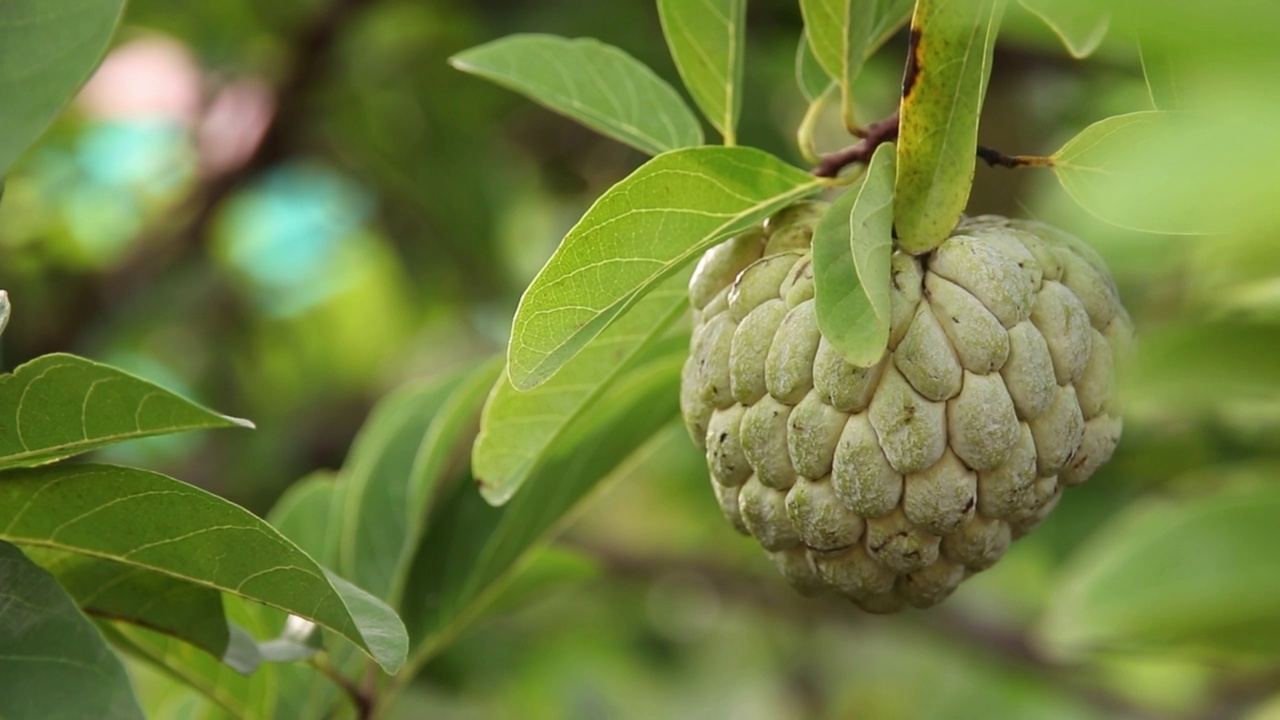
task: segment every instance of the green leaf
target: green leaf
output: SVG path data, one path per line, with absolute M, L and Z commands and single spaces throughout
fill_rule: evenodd
M 1280 574 L 1275 572 L 1275 549 L 1280 543 L 1280 488 L 1274 484 L 1274 468 L 1258 468 L 1255 484 L 1177 503 L 1155 502 L 1134 507 L 1097 532 L 1067 567 L 1042 623 L 1042 635 L 1063 655 L 1102 649 L 1165 651 L 1173 649 L 1220 654 L 1258 654 L 1275 657 L 1280 646 Z M 1204 478 L 1203 486 L 1216 484 L 1214 478 Z
M 851 89 L 865 62 L 910 16 L 914 0 L 799 0 L 805 26 L 805 33 L 814 57 L 818 63 L 841 87 L 846 119 L 851 117 L 852 102 Z
M 1122 367 L 1123 397 L 1138 411 L 1149 412 L 1166 419 L 1171 411 L 1205 412 L 1239 399 L 1280 400 L 1280 337 L 1273 324 L 1224 320 L 1219 322 L 1199 324 L 1177 324 L 1144 333 L 1130 362 Z
M 1144 111 L 1110 117 L 1089 126 L 1069 141 L 1052 156 L 1054 171 L 1060 183 L 1070 196 L 1088 212 L 1105 221 L 1130 229 L 1171 234 L 1195 234 L 1208 231 L 1213 216 L 1191 202 L 1177 206 L 1160 202 L 1136 202 L 1130 187 L 1159 189 L 1166 186 L 1164 175 L 1168 170 L 1167 163 L 1157 161 L 1161 158 L 1173 157 L 1185 151 L 1178 143 L 1180 128 L 1177 114 L 1157 111 Z
M 17 547 L 0 541 L 0 716 L 9 720 L 46 720 L 50 718 L 95 717 L 143 720 L 144 716 L 135 698 L 125 669 L 98 632 L 47 571 L 27 559 Z
M 741 96 L 745 50 L 746 0 L 658 0 L 657 6 L 665 38 L 678 71 L 694 101 L 711 123 L 723 136 L 725 145 L 734 145 L 736 141 L 736 127 L 742 104 Z
M 340 544 L 344 534 L 343 516 L 346 506 L 345 495 L 348 485 L 339 481 L 337 474 L 331 471 L 321 470 L 312 473 L 291 485 L 280 497 L 267 515 L 268 522 L 287 538 L 322 565 L 333 567 L 339 564 Z
M 389 397 L 376 409 L 353 448 L 348 468 L 342 472 L 347 484 L 344 540 L 339 568 L 361 586 L 390 603 L 397 603 L 413 554 L 421 539 L 432 495 L 441 480 L 459 470 L 469 436 L 488 391 L 501 371 L 501 359 L 496 357 L 470 372 L 448 375 L 432 383 L 410 387 Z
M 1102 11 L 1078 0 L 1019 0 L 1021 5 L 1044 22 L 1061 40 L 1073 58 L 1082 59 L 1092 54 L 1106 37 L 1110 22 L 1110 11 Z
M 0 376 L 0 469 L 35 466 L 122 441 L 163 434 L 219 427 L 254 427 L 250 422 L 215 413 L 151 383 L 114 368 L 71 355 L 53 354 L 40 357 L 17 368 L 13 373 Z
M 539 542 L 560 523 L 565 514 L 611 473 L 626 473 L 615 469 L 655 432 L 678 416 L 678 384 L 685 353 L 682 349 L 637 369 L 618 382 L 592 410 L 581 417 L 558 444 L 554 456 L 540 465 L 512 501 L 499 508 L 488 505 L 468 482 L 460 483 L 440 506 L 415 560 L 406 597 L 403 613 L 415 648 L 407 667 L 410 672 L 450 642 L 470 622 L 476 618 Z
M 0 176 L 6 174 L 14 161 L 42 132 L 89 76 L 100 60 L 123 12 L 124 0 L 5 0 L 0 7 L 0 98 L 5 98 L 0 107 Z
M 669 152 L 651 160 L 601 196 L 567 236 L 524 294 L 516 313 L 508 355 L 508 374 L 515 388 L 526 391 L 544 382 L 638 300 L 718 240 L 748 228 L 795 201 L 818 192 L 826 183 L 759 150 L 741 147 L 701 147 Z
M 978 122 L 991 68 L 992 52 L 1005 0 L 919 0 L 912 22 L 912 46 L 903 86 L 898 147 L 894 213 L 899 246 L 911 253 L 926 252 L 942 242 L 955 226 L 968 201 L 974 175 Z
M 651 155 L 684 147 L 702 145 L 704 135 L 696 117 L 673 88 L 636 59 L 618 49 L 590 38 L 569 39 L 539 34 L 518 34 L 499 39 L 454 55 L 450 60 L 454 68 L 483 77 L 520 93 L 554 111 L 571 118 L 603 134 Z
M 813 53 L 806 35 L 802 34 L 797 46 L 795 65 L 795 72 L 797 84 L 803 96 L 811 103 L 817 101 L 827 90 L 833 82 L 819 63 Z
M 246 645 L 244 636 L 232 633 L 225 618 L 221 594 L 216 590 L 145 569 L 79 554 L 31 546 L 27 551 L 29 557 L 52 573 L 84 613 L 92 616 L 141 625 L 194 645 L 243 673 L 253 672 L 260 660 L 251 638 Z
M 820 220 L 812 238 L 817 319 L 823 335 L 854 365 L 868 367 L 879 361 L 888 345 L 893 208 L 894 144 L 886 143 L 877 147 L 863 180 L 839 196 Z
M 566 430 L 606 392 L 612 383 L 632 366 L 636 357 L 654 345 L 663 332 L 687 307 L 688 271 L 682 271 L 663 282 L 593 340 L 548 381 L 527 392 L 517 391 L 504 375 L 495 386 L 486 404 L 472 455 L 472 471 L 486 500 L 496 506 L 506 503 L 544 459 Z
M 393 611 L 379 601 L 323 569 L 270 526 L 247 511 L 212 494 L 158 474 L 137 469 L 100 465 L 64 465 L 5 472 L 0 482 L 0 540 L 82 554 L 164 574 L 275 607 L 319 623 L 354 642 L 390 672 L 402 663 L 406 647 L 403 628 Z

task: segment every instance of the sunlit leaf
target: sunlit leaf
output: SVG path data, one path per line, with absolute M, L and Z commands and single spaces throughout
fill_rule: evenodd
M 0 716 L 10 720 L 47 720 L 51 718 L 96 717 L 142 720 L 144 716 L 135 698 L 125 669 L 95 628 L 47 571 L 30 561 L 14 546 L 0 541 L 0 646 Z
M 384 400 L 363 430 L 341 475 L 347 486 L 344 540 L 339 568 L 356 583 L 390 603 L 396 603 L 414 551 L 422 535 L 432 493 L 450 471 L 456 472 L 466 457 L 467 435 L 478 418 L 485 396 L 501 370 L 501 359 L 496 357 L 471 372 L 451 374 L 428 384 L 411 387 Z
M 991 67 L 992 51 L 1005 0 L 966 0 L 958 3 L 945 0 L 919 0 L 912 21 L 912 45 L 904 82 L 899 134 L 894 208 L 895 226 L 901 247 L 911 252 L 922 252 L 937 246 L 951 233 L 967 203 L 974 175 L 978 123 Z
M 824 94 L 833 81 L 826 73 L 815 57 L 806 36 L 802 35 L 797 46 L 795 65 L 795 70 L 797 85 L 805 99 L 812 103 Z
M 733 145 L 736 141 L 736 127 L 742 104 L 742 83 L 745 49 L 746 0 L 658 0 L 657 5 L 662 26 L 673 59 L 686 87 L 703 113 L 724 138 L 724 144 Z
M 1110 22 L 1110 11 L 1102 11 L 1078 0 L 1019 0 L 1020 4 L 1043 21 L 1062 41 L 1067 50 L 1074 58 L 1081 59 L 1087 57 L 1093 53 L 1106 37 Z
M 5 0 L 0 6 L 0 94 L 0 166 L 0 176 L 5 175 L 14 161 L 42 132 L 89 76 L 100 60 L 121 16 L 125 0 Z
M 1275 468 L 1259 468 L 1255 485 L 1188 499 L 1182 503 L 1154 502 L 1134 507 L 1097 532 L 1066 569 L 1042 624 L 1042 634 L 1057 651 L 1067 654 L 1106 649 L 1161 651 L 1176 649 L 1214 653 L 1276 655 L 1280 645 L 1280 573 L 1275 572 L 1274 548 L 1280 543 L 1280 490 L 1273 482 Z
M 835 200 L 816 227 L 813 238 L 813 256 L 817 319 L 823 335 L 853 364 L 866 367 L 878 362 L 887 347 L 889 334 L 890 258 L 892 252 L 893 190 L 895 176 L 893 143 L 886 143 L 876 149 L 864 178 Z
M 153 384 L 111 367 L 71 355 L 53 354 L 37 358 L 0 377 L 0 469 L 38 465 L 122 441 L 163 434 L 220 427 L 253 427 L 250 422 L 218 414 Z
M 911 13 L 914 0 L 799 0 L 805 24 L 805 33 L 816 61 L 841 88 L 846 118 L 851 118 L 852 101 L 851 89 L 866 60 L 906 22 Z
M 251 637 L 246 645 L 243 636 L 232 634 L 225 617 L 221 594 L 216 590 L 146 569 L 79 554 L 31 546 L 27 551 L 28 556 L 51 572 L 84 613 L 92 616 L 136 624 L 166 634 L 193 645 L 244 673 L 252 672 L 260 661 Z
M 1177 145 L 1179 126 L 1177 115 L 1158 111 L 1145 111 L 1110 117 L 1090 125 L 1060 148 L 1053 156 L 1054 171 L 1063 188 L 1087 211 L 1105 221 L 1131 229 L 1174 234 L 1191 234 L 1207 231 L 1212 220 L 1201 206 L 1191 203 L 1135 202 L 1134 195 L 1125 188 L 1140 187 L 1157 196 L 1166 181 L 1167 165 L 1157 159 L 1167 154 L 1174 155 L 1184 150 Z
M 688 271 L 682 271 L 663 282 L 593 340 L 548 381 L 527 392 L 517 391 L 504 376 L 495 386 L 485 407 L 472 455 L 472 471 L 479 482 L 482 495 L 491 503 L 500 505 L 510 499 L 553 447 L 568 427 L 596 402 L 615 380 L 632 367 L 633 360 L 654 342 L 687 305 Z
M 468 482 L 461 483 L 440 507 L 415 560 L 403 610 L 414 648 L 407 668 L 414 669 L 447 644 L 490 603 L 503 584 L 532 550 L 590 490 L 612 473 L 624 473 L 633 460 L 626 459 L 655 432 L 678 416 L 678 378 L 684 357 L 683 351 L 671 353 L 627 375 L 588 413 L 584 414 L 558 445 L 553 457 L 542 464 L 510 502 L 500 508 L 488 505 Z
M 0 482 L 0 540 L 82 554 L 160 573 L 253 600 L 310 619 L 329 628 L 363 648 L 382 666 L 392 671 L 403 661 L 405 649 L 403 628 L 393 611 L 376 599 L 317 565 L 313 560 L 268 525 L 245 510 L 198 488 L 143 470 L 100 465 L 61 465 L 5 472 Z
M 458 69 L 484 77 L 520 93 L 599 132 L 651 155 L 703 143 L 702 129 L 696 117 L 672 87 L 637 60 L 618 49 L 590 38 L 572 39 L 537 34 L 518 34 L 499 39 L 454 55 L 449 62 Z
M 573 229 L 527 289 L 516 312 L 508 354 L 508 376 L 516 388 L 524 391 L 543 383 L 625 311 L 717 241 L 751 226 L 791 203 L 821 190 L 824 182 L 761 151 L 742 147 L 701 147 L 670 152 L 653 159 L 602 195 Z

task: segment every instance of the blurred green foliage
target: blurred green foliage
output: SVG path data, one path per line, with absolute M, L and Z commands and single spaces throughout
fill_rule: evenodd
M 1275 203 L 1280 152 L 1280 56 L 1273 51 L 1280 6 L 1248 1 L 1088 3 L 1112 9 L 1111 31 L 1093 58 L 1076 63 L 1032 14 L 1011 6 L 999 42 L 978 141 L 1006 152 L 1049 155 L 1094 120 L 1176 102 L 1189 121 L 1138 150 L 1143 177 L 1106 188 L 1115 204 L 1210 222 L 1214 236 L 1162 236 L 1111 226 L 1081 210 L 1047 171 L 978 169 L 968 211 L 1039 217 L 1084 237 L 1107 259 L 1138 329 L 1140 354 L 1129 374 L 1125 436 L 1113 461 L 1061 503 L 1047 522 L 938 610 L 887 619 L 865 616 L 842 604 L 795 598 L 753 546 L 723 525 L 697 452 L 676 432 L 654 462 L 603 489 L 556 545 L 527 562 L 493 614 L 428 664 L 397 706 L 398 717 L 992 717 L 1276 717 L 1280 690 L 1275 599 L 1280 525 L 1273 512 L 1280 443 L 1280 204 Z M 139 462 L 211 489 L 263 514 L 296 478 L 340 465 L 372 402 L 407 379 L 436 377 L 502 348 L 518 295 L 589 202 L 641 162 L 641 155 L 446 65 L 455 52 L 516 31 L 597 37 L 630 53 L 678 87 L 653 2 L 337 0 L 183 4 L 134 0 L 104 70 L 77 103 L 9 173 L 0 210 L 0 281 L 15 306 L 3 343 L 5 370 L 47 351 L 65 350 L 116 363 L 258 424 L 257 432 L 152 439 L 104 452 L 106 460 Z M 801 19 L 796 3 L 750 2 L 740 140 L 800 162 L 792 137 L 807 105 L 792 77 Z M 853 97 L 858 122 L 873 122 L 892 109 L 902 74 L 905 34 L 898 34 L 860 72 Z M 154 717 L 184 717 L 203 701 L 136 666 L 136 680 Z M 835 102 L 816 126 L 819 150 L 848 144 Z M 1153 615 L 1122 601 L 1170 602 L 1179 612 Z

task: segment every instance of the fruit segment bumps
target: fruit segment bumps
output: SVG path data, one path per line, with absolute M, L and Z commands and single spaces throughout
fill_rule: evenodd
M 1111 457 L 1122 431 L 1113 396 L 1116 363 L 1131 343 L 1132 327 L 1102 260 L 1079 239 L 1040 223 L 986 216 L 964 220 L 942 245 L 922 256 L 893 252 L 890 345 L 881 361 L 869 369 L 850 365 L 820 333 L 815 310 L 811 236 L 824 205 L 808 202 L 784 210 L 757 228 L 714 247 L 702 258 L 689 285 L 695 328 L 683 375 L 681 407 L 690 434 L 705 451 L 715 494 L 729 522 L 761 544 L 790 582 L 804 594 L 835 591 L 871 613 L 930 606 L 946 598 L 964 578 L 997 562 L 1012 540 L 1032 530 L 1055 506 L 1065 488 L 1081 484 Z

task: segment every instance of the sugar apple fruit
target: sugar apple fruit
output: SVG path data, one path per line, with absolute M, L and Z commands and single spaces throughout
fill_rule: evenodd
M 895 249 L 891 262 L 891 325 L 888 351 L 870 369 L 850 365 L 818 330 L 810 238 L 825 205 L 802 202 L 708 251 L 698 264 L 689 288 L 695 327 L 682 381 L 681 408 L 689 432 L 706 453 L 715 495 L 731 524 L 760 542 L 792 585 L 807 595 L 832 589 L 871 613 L 930 606 L 946 598 L 967 576 L 993 566 L 1013 540 L 1038 525 L 1059 501 L 1063 488 L 1080 484 L 1111 456 L 1122 431 L 1112 395 L 1116 363 L 1132 340 L 1132 325 L 1102 260 L 1080 240 L 1041 223 L 990 216 L 965 219 L 938 248 L 917 257 Z

